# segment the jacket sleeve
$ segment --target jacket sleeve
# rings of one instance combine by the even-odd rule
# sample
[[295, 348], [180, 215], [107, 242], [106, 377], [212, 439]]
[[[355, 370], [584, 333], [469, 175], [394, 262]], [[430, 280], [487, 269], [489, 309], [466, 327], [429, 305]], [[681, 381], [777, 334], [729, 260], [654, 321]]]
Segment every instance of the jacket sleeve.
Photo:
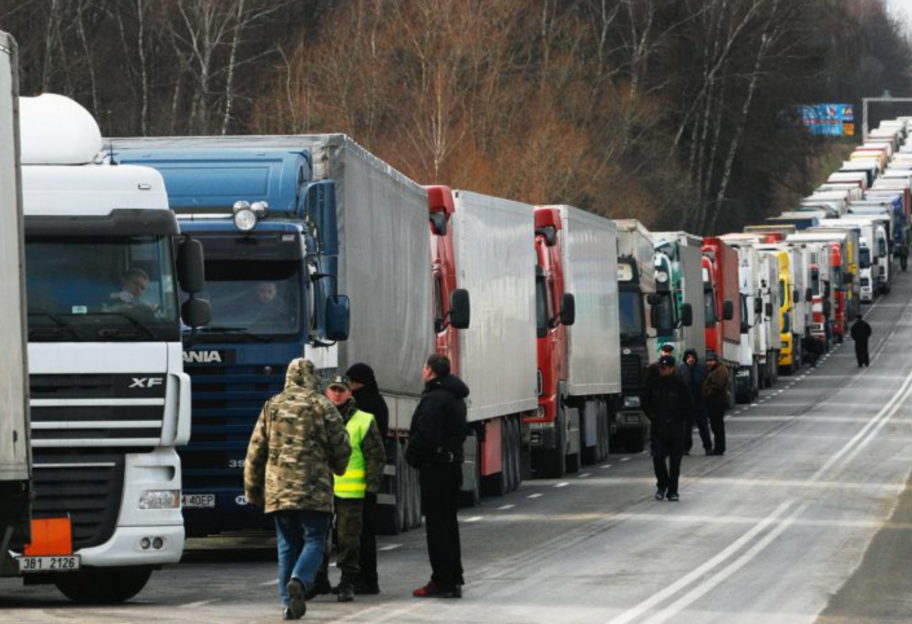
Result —
[[340, 476], [345, 474], [352, 451], [349, 436], [342, 419], [336, 408], [327, 402], [323, 407], [324, 411], [323, 415], [327, 442], [327, 457], [331, 471], [336, 475]]
[[412, 466], [417, 468], [435, 453], [439, 445], [441, 430], [441, 418], [440, 411], [443, 406], [432, 393], [422, 398], [414, 414], [406, 454], [406, 461]]
[[245, 497], [249, 503], [260, 506], [264, 504], [265, 471], [268, 454], [268, 428], [267, 423], [269, 402], [267, 402], [259, 416], [249, 443], [244, 466], [244, 481]]
[[382, 485], [383, 472], [386, 461], [386, 456], [383, 438], [376, 422], [372, 420], [366, 436], [362, 442], [362, 452], [365, 458], [366, 468], [367, 491], [373, 493], [378, 493]]

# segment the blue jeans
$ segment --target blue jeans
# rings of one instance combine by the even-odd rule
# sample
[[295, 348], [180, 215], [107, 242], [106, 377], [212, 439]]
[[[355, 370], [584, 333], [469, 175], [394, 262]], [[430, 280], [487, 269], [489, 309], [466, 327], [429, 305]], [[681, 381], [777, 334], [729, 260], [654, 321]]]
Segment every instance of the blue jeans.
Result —
[[279, 580], [279, 591], [284, 607], [289, 605], [289, 597], [286, 586], [293, 577], [302, 582], [306, 590], [310, 589], [314, 584], [316, 574], [323, 560], [329, 528], [331, 527], [332, 514], [327, 512], [302, 510], [276, 512], [274, 516], [277, 530]]

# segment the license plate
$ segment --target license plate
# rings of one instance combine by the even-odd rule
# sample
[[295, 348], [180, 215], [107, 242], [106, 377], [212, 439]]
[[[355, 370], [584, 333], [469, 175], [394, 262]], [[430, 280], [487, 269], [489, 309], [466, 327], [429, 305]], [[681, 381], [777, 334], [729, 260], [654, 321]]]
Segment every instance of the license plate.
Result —
[[68, 556], [24, 556], [18, 558], [19, 566], [19, 571], [22, 574], [57, 572], [68, 572], [80, 570], [80, 556], [76, 555]]
[[194, 494], [190, 495], [182, 495], [182, 507], [190, 509], [207, 508], [215, 508], [216, 498], [214, 494]]

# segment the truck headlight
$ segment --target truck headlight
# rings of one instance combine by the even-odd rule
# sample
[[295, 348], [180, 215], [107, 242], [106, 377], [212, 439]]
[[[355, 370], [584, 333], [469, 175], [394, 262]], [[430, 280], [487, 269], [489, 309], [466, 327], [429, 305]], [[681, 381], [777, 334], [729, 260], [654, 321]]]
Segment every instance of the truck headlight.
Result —
[[639, 396], [625, 396], [623, 400], [623, 404], [624, 408], [641, 408], [641, 400]]
[[144, 491], [139, 502], [139, 508], [145, 510], [180, 509], [180, 490], [151, 490], [149, 491]]

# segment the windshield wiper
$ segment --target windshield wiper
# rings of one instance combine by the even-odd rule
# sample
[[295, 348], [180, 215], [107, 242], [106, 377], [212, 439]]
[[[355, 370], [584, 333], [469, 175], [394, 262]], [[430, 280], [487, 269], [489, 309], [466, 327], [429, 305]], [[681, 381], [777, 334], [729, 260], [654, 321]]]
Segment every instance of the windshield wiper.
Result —
[[58, 327], [57, 328], [49, 327], [29, 327], [29, 335], [31, 336], [33, 332], [48, 330], [54, 330], [56, 334], [61, 330], [65, 330], [72, 334], [80, 341], [85, 341], [84, 337], [69, 323], [64, 319], [58, 315], [44, 312], [28, 312], [28, 318], [37, 317], [46, 317], [56, 323]]
[[252, 333], [241, 327], [232, 327], [208, 326], [197, 330], [198, 332], [207, 334], [216, 333], [231, 333], [261, 342], [272, 342], [272, 339], [265, 336]]

